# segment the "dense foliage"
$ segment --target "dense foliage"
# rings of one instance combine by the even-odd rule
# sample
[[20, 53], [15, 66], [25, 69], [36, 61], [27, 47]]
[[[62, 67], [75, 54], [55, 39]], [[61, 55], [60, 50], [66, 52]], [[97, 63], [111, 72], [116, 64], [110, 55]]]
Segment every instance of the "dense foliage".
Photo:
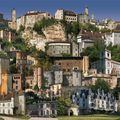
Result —
[[118, 100], [119, 98], [120, 91], [120, 87], [118, 85], [113, 89], [113, 93], [116, 99]]
[[114, 45], [113, 47], [111, 43], [107, 48], [107, 49], [111, 51], [112, 59], [113, 60], [120, 62], [120, 45]]
[[82, 54], [82, 55], [87, 56], [89, 56], [90, 62], [92, 62], [96, 61], [100, 59], [100, 54], [106, 47], [103, 40], [96, 40], [94, 44], [94, 46], [88, 47], [85, 49], [84, 50]]
[[33, 29], [35, 31], [39, 34], [43, 34], [42, 29], [46, 27], [50, 26], [58, 22], [56, 20], [52, 18], [51, 19], [47, 18], [49, 19], [44, 18], [43, 19], [35, 23]]
[[95, 91], [99, 90], [97, 89], [104, 90], [105, 93], [106, 91], [106, 93], [110, 91], [110, 86], [107, 81], [106, 81], [103, 79], [99, 79], [94, 83], [96, 84], [89, 87], [94, 91]]
[[95, 25], [88, 23], [84, 24], [80, 24], [80, 28], [84, 30], [96, 32], [99, 32], [100, 31], [99, 28], [98, 29]]
[[78, 22], [67, 22], [64, 20], [62, 20], [60, 21], [63, 26], [65, 27], [65, 31], [68, 36], [68, 34], [72, 34], [76, 36], [77, 36], [80, 31], [80, 27]]
[[71, 101], [69, 97], [67, 98], [61, 97], [57, 99], [57, 111], [58, 115], [67, 115], [67, 111], [69, 106], [71, 105]]

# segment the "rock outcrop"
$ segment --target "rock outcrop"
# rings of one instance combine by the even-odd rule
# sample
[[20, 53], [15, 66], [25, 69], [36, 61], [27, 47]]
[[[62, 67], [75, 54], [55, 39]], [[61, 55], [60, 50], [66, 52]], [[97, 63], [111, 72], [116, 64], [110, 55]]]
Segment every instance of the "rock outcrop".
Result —
[[66, 41], [66, 37], [65, 30], [64, 26], [60, 24], [57, 24], [50, 26], [46, 28], [44, 28], [43, 32], [46, 38], [47, 39], [51, 39], [57, 41]]

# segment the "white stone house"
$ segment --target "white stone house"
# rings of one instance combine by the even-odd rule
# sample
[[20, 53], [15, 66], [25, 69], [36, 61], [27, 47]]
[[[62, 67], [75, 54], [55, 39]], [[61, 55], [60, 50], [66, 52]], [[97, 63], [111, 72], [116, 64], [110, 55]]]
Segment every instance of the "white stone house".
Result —
[[16, 96], [11, 95], [13, 94], [9, 94], [5, 96], [3, 96], [5, 97], [1, 96], [0, 101], [0, 114], [7, 115], [11, 115], [20, 114], [25, 115], [26, 107], [25, 102], [25, 98], [24, 94], [23, 94]]
[[94, 92], [90, 89], [78, 89], [80, 90], [76, 90], [72, 95], [72, 102], [80, 107], [80, 109], [79, 114], [88, 113], [94, 111], [104, 111], [113, 112], [117, 111], [117, 102], [114, 96], [110, 93], [106, 93], [102, 90], [99, 90], [98, 88], [97, 92]]
[[100, 60], [96, 61], [92, 63], [91, 64], [91, 68], [93, 69], [97, 69], [98, 74], [99, 73], [110, 74], [116, 75], [120, 75], [120, 62], [119, 62], [112, 60], [111, 53], [112, 52], [106, 49], [104, 51], [100, 53]]
[[106, 33], [105, 36], [105, 43], [107, 46], [111, 43], [113, 45], [120, 45], [120, 31], [114, 31], [111, 33]]
[[14, 109], [15, 105], [14, 102], [14, 98], [12, 96], [12, 98], [8, 100], [0, 101], [0, 114], [13, 115], [14, 113]]

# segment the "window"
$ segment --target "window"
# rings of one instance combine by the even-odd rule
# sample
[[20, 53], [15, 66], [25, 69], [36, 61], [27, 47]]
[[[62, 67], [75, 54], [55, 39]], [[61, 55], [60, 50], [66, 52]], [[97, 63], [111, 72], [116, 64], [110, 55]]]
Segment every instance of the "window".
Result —
[[16, 86], [16, 89], [18, 89], [18, 86]]
[[52, 114], [55, 114], [55, 110], [52, 110]]
[[18, 84], [18, 81], [16, 81], [16, 84]]
[[78, 78], [78, 73], [76, 73], [76, 78]]
[[10, 114], [10, 110], [8, 108], [8, 114]]
[[41, 103], [40, 108], [43, 108], [43, 104], [42, 105]]
[[41, 110], [41, 116], [43, 116], [43, 110]]

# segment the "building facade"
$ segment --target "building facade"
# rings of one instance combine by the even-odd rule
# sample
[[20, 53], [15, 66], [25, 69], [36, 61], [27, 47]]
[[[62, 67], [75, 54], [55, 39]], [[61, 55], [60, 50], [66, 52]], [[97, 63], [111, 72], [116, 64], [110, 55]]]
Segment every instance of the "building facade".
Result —
[[56, 116], [57, 114], [56, 106], [56, 102], [54, 101], [55, 102], [51, 101], [42, 101], [38, 103], [33, 105], [28, 105], [27, 108], [27, 113], [32, 116], [36, 116], [36, 115], [40, 117], [48, 117], [54, 115]]
[[20, 74], [13, 74], [12, 78], [13, 80], [13, 85], [12, 83], [13, 89], [14, 91], [18, 92], [23, 90], [22, 87], [22, 75]]
[[99, 60], [95, 62], [91, 63], [91, 68], [96, 69], [97, 69], [97, 72], [100, 73], [108, 74], [119, 75], [120, 73], [120, 63], [112, 60], [111, 57], [111, 51], [107, 50], [104, 50], [104, 51], [100, 53], [100, 60]]
[[26, 111], [25, 97], [24, 94], [12, 95], [14, 94], [8, 94], [4, 96], [1, 96], [0, 99], [0, 114], [5, 115], [11, 115], [20, 114], [18, 115], [22, 114], [20, 115], [25, 115]]
[[12, 79], [10, 78], [9, 69], [9, 61], [10, 63], [9, 58], [5, 57], [1, 57], [0, 60], [0, 95], [4, 95], [9, 94], [7, 93], [11, 90], [12, 84], [11, 85]]
[[58, 57], [62, 57], [66, 55], [67, 57], [67, 55], [70, 56], [71, 56], [71, 43], [67, 42], [50, 42], [52, 43], [47, 43], [48, 48], [47, 49], [47, 54], [50, 56]]
[[81, 90], [76, 90], [72, 95], [72, 99], [73, 103], [79, 106], [80, 108], [79, 114], [83, 114], [92, 112], [92, 110], [95, 111], [104, 111], [102, 110], [109, 112], [113, 112], [117, 111], [117, 102], [114, 96], [110, 93], [106, 93], [102, 90], [99, 90], [98, 88], [97, 92], [93, 92], [92, 90], [88, 89], [79, 89]]
[[46, 49], [47, 54], [51, 57], [70, 57], [71, 56], [76, 57], [80, 57], [80, 53], [82, 52], [81, 49], [81, 44], [74, 42], [47, 42], [46, 45], [47, 48]]
[[118, 30], [114, 30], [114, 31], [110, 33], [106, 33], [105, 38], [105, 43], [107, 46], [111, 44], [114, 45], [119, 45], [120, 43], [120, 31]]
[[77, 14], [72, 11], [60, 9], [58, 9], [55, 14], [55, 19], [60, 20], [65, 20], [69, 22], [77, 22], [78, 18], [77, 19]]
[[10, 42], [15, 40], [16, 36], [15, 33], [12, 32], [7, 30], [0, 30], [0, 38], [4, 40], [6, 40]]
[[48, 12], [34, 11], [28, 11], [26, 14], [18, 18], [17, 19], [17, 29], [18, 31], [21, 25], [25, 27], [26, 28], [31, 27], [32, 28], [34, 26], [35, 22], [42, 20], [44, 18], [51, 18], [51, 16]]

